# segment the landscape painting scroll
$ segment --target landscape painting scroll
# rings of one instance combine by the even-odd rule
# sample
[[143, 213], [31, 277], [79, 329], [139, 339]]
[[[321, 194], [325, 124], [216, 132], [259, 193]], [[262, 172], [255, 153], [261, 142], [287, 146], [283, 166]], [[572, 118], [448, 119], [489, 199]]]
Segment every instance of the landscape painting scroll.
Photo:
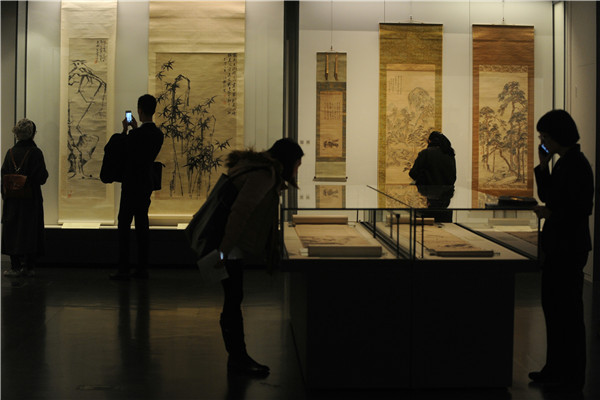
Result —
[[346, 73], [347, 53], [327, 52], [329, 53], [317, 53], [317, 105], [316, 152], [315, 181], [339, 181], [343, 182], [347, 181], [346, 172]]
[[[380, 24], [380, 78], [378, 164], [378, 190], [394, 197], [394, 193], [413, 180], [407, 175], [418, 154], [425, 147], [428, 134], [434, 130], [441, 130], [442, 112], [442, 72], [443, 26], [424, 24]], [[390, 197], [379, 195], [379, 207], [387, 207]]]
[[474, 207], [483, 206], [489, 196], [511, 195], [532, 197], [533, 193], [534, 87], [534, 28], [530, 26], [501, 26], [473, 25], [473, 178], [472, 182]]
[[157, 159], [164, 164], [162, 190], [154, 192], [150, 210], [151, 221], [157, 224], [161, 221], [188, 222], [191, 216], [200, 208], [214, 184], [224, 169], [224, 160], [231, 150], [243, 148], [244, 92], [245, 5], [243, 1], [183, 2], [167, 2], [150, 1], [149, 58], [149, 89], [158, 99], [155, 121], [166, 137]]
[[61, 67], [60, 90], [60, 129], [58, 219], [59, 223], [74, 222], [114, 223], [114, 187], [101, 182], [99, 177], [103, 156], [103, 148], [112, 132], [114, 120], [113, 114], [115, 48], [117, 5], [116, 1], [88, 2], [69, 2], [63, 1], [61, 5]]

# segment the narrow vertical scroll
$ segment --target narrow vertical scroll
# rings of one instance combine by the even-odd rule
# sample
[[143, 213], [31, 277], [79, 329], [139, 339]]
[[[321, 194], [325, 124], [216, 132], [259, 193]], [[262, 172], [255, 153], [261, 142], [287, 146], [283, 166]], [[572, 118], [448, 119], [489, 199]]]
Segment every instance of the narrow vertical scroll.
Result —
[[346, 69], [347, 55], [343, 53], [317, 53], [317, 116], [316, 139], [316, 154], [315, 181], [335, 181], [346, 182], [346, 172]]
[[97, 222], [114, 223], [114, 185], [104, 185], [99, 178], [103, 155], [103, 149], [114, 126], [114, 78], [117, 6], [116, 1], [94, 2], [75, 2], [63, 1], [61, 7], [61, 49], [59, 180], [58, 217], [59, 223], [68, 222]]

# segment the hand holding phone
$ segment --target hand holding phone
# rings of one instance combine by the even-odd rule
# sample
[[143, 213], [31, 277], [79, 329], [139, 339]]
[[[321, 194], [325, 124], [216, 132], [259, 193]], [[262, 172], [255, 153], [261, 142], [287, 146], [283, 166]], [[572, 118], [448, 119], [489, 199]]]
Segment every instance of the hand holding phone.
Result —
[[540, 164], [543, 169], [546, 169], [550, 160], [552, 159], [552, 155], [549, 150], [544, 144], [540, 144], [538, 147], [538, 153], [540, 161]]
[[125, 115], [127, 122], [127, 123], [131, 123], [133, 118], [132, 113], [130, 110], [126, 110], [128, 111], [125, 111]]

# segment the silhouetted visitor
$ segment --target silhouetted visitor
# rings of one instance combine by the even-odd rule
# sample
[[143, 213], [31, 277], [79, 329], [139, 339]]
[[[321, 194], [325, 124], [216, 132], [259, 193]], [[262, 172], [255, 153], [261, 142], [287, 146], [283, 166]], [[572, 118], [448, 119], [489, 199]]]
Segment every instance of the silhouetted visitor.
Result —
[[285, 182], [297, 188], [297, 172], [304, 154], [300, 146], [290, 139], [284, 138], [275, 142], [271, 148], [264, 152], [256, 152], [252, 150], [234, 151], [229, 154], [226, 163], [229, 176], [240, 174], [232, 181], [239, 191], [227, 221], [225, 232], [219, 249], [225, 256], [224, 264], [230, 277], [222, 281], [225, 296], [220, 322], [226, 349], [229, 354], [227, 366], [229, 372], [258, 376], [263, 376], [269, 374], [269, 367], [258, 363], [250, 357], [246, 351], [241, 305], [243, 297], [243, 270], [246, 265], [265, 265], [269, 271], [279, 263], [281, 245], [278, 230], [279, 193], [286, 188]]
[[[41, 186], [46, 182], [48, 175], [42, 151], [36, 145], [33, 139], [36, 133], [36, 125], [30, 120], [22, 118], [12, 130], [17, 142], [6, 154], [1, 170], [3, 183], [2, 240], [2, 253], [10, 256], [11, 264], [11, 269], [4, 272], [4, 276], [34, 276], [34, 270], [37, 257], [44, 253], [44, 219], [43, 200]], [[10, 197], [4, 192], [5, 175], [16, 173], [27, 176], [22, 192], [18, 197]]]
[[455, 152], [449, 139], [442, 133], [438, 131], [432, 131], [428, 138], [428, 146], [418, 154], [413, 166], [409, 172], [409, 176], [414, 180], [419, 192], [427, 198], [427, 202], [428, 208], [437, 209], [442, 209], [438, 211], [423, 212], [423, 217], [433, 217], [439, 222], [452, 222], [452, 212], [442, 210], [449, 206], [450, 201], [454, 194], [454, 186], [456, 179], [456, 169]]
[[[141, 124], [139, 128], [135, 117], [129, 123], [125, 117], [122, 122], [123, 129], [122, 134], [126, 135], [125, 146], [126, 157], [121, 190], [121, 195], [118, 219], [118, 244], [119, 248], [118, 263], [118, 271], [110, 275], [110, 279], [125, 280], [130, 277], [143, 278], [148, 278], [149, 225], [148, 212], [151, 202], [150, 197], [154, 188], [153, 164], [162, 146], [164, 138], [162, 132], [155, 124], [152, 119], [155, 112], [157, 101], [153, 96], [146, 94], [138, 99], [138, 113]], [[134, 217], [137, 249], [137, 266], [130, 276], [130, 232], [131, 224]], [[129, 126], [134, 128], [127, 134]]]
[[456, 170], [455, 153], [448, 138], [439, 131], [434, 131], [429, 135], [428, 142], [428, 146], [418, 154], [413, 166], [409, 172], [409, 176], [414, 180], [416, 185], [454, 185], [456, 178]]
[[[593, 205], [594, 186], [592, 170], [588, 161], [580, 150], [578, 130], [572, 117], [565, 110], [551, 110], [536, 123], [541, 142], [549, 152], [539, 150], [540, 163], [535, 169], [539, 198], [546, 205], [535, 207], [536, 214], [545, 220], [541, 236], [542, 262], [542, 306], [546, 322], [547, 344], [546, 364], [541, 371], [529, 373], [530, 379], [537, 383], [543, 383], [546, 390], [555, 391], [580, 391], [585, 384], [586, 350], [582, 294], [584, 277], [583, 269], [586, 264], [591, 245], [589, 221]], [[549, 164], [554, 154], [561, 156], [551, 170]]]

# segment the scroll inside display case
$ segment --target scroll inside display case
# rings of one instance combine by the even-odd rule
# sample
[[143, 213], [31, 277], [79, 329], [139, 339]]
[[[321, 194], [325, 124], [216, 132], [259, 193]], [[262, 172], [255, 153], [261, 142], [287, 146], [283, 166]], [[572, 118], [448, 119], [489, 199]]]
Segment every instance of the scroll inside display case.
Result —
[[337, 223], [325, 224], [304, 224], [296, 224], [295, 230], [304, 248], [308, 249], [308, 257], [381, 257], [382, 253], [382, 247], [378, 245], [373, 245], [368, 241], [352, 227], [346, 224]]
[[422, 235], [417, 234], [417, 242], [422, 244], [431, 254], [440, 257], [494, 257], [494, 251], [489, 249], [483, 249], [473, 245], [467, 241], [437, 226], [426, 226], [422, 228], [424, 230]]

